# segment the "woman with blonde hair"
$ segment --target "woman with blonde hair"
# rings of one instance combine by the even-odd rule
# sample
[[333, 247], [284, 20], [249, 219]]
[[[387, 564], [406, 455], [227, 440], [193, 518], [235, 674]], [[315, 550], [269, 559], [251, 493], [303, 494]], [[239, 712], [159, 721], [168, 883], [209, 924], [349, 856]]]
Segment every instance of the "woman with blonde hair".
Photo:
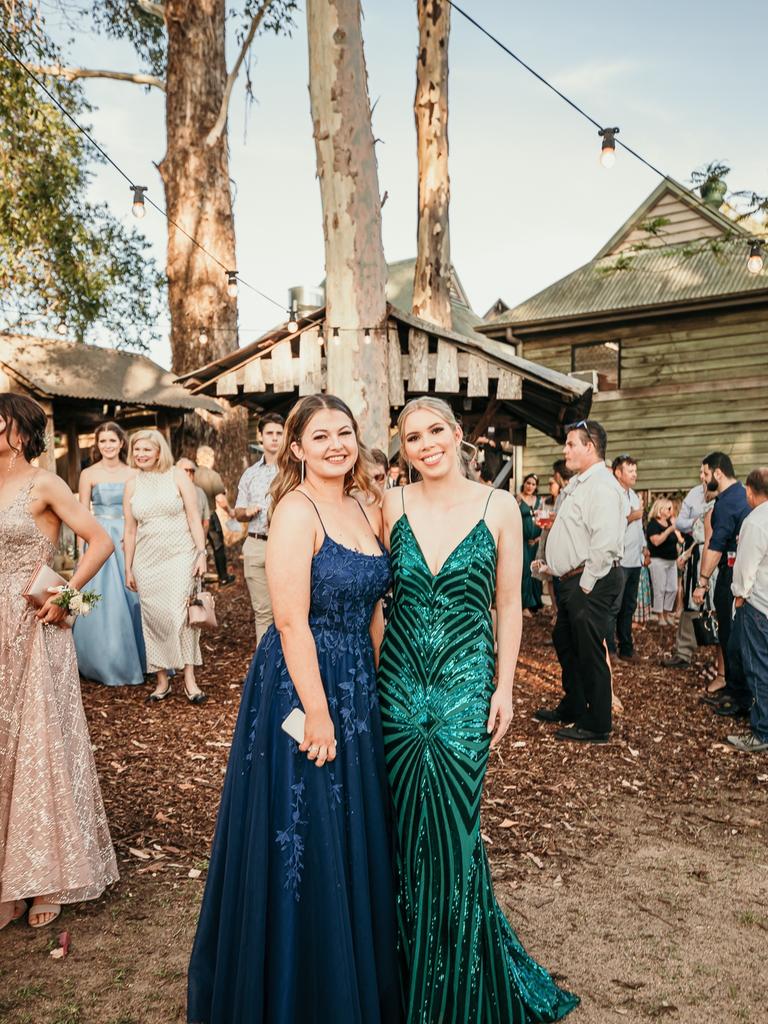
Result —
[[[520, 511], [513, 495], [466, 479], [461, 468], [462, 432], [448, 404], [429, 396], [408, 402], [398, 418], [402, 456], [421, 481], [384, 495], [384, 537], [390, 548], [395, 594], [381, 652], [379, 683], [386, 760], [397, 822], [399, 935], [407, 1024], [443, 1021], [524, 1022], [560, 1020], [578, 1004], [578, 998], [558, 988], [547, 972], [527, 955], [495, 900], [491, 875], [480, 831], [482, 788], [490, 748], [498, 746], [513, 716], [513, 682], [522, 629], [521, 604], [522, 529]], [[496, 597], [498, 658], [494, 658], [494, 640], [490, 608]]]
[[672, 500], [661, 497], [655, 500], [649, 514], [646, 536], [651, 556], [649, 568], [653, 597], [652, 611], [660, 625], [674, 625], [672, 616], [674, 609], [678, 585], [677, 562], [679, 547], [683, 542], [682, 535], [677, 531]]
[[189, 969], [188, 1020], [192, 1024], [326, 1024], [401, 1024], [387, 789], [374, 663], [382, 628], [380, 600], [390, 584], [389, 561], [379, 539], [382, 516], [377, 503], [364, 501], [372, 492], [369, 457], [348, 406], [333, 395], [303, 397], [288, 415], [272, 488], [272, 514], [265, 565], [275, 619], [258, 646], [245, 683], [224, 786], [200, 918]]
[[139, 472], [126, 484], [124, 496], [126, 584], [139, 594], [148, 671], [156, 674], [156, 688], [147, 700], [159, 702], [172, 693], [167, 669], [183, 670], [185, 694], [190, 703], [199, 704], [206, 699], [196, 683], [194, 668], [202, 663], [198, 629], [188, 625], [188, 602], [195, 578], [204, 574], [206, 566], [205, 541], [194, 484], [185, 472], [174, 467], [172, 454], [163, 435], [158, 430], [140, 430], [131, 437], [129, 464]]

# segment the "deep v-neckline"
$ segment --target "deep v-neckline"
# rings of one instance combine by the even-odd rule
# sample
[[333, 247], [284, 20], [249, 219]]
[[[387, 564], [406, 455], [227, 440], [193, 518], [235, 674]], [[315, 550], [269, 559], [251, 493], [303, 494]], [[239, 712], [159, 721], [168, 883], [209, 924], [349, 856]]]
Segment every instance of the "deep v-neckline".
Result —
[[488, 527], [484, 517], [477, 521], [453, 548], [447, 556], [436, 573], [432, 572], [421, 545], [410, 522], [407, 512], [404, 512], [398, 521], [405, 520], [423, 565], [432, 581], [437, 580], [453, 557], [469, 539], [479, 527], [484, 526], [495, 547], [495, 538]]

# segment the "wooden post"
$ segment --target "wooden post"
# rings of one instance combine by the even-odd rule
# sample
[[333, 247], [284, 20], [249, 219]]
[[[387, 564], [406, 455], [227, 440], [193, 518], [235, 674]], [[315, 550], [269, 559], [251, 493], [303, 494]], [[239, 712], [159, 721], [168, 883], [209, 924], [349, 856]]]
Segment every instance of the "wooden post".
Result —
[[67, 482], [70, 488], [73, 492], [77, 492], [80, 472], [80, 462], [79, 439], [78, 429], [76, 420], [72, 419], [67, 423], [66, 433], [67, 441]]
[[[381, 231], [381, 207], [361, 25], [360, 0], [307, 0], [307, 11], [311, 110], [323, 212], [326, 272], [326, 321], [331, 334], [336, 327], [339, 335], [327, 344], [327, 391], [345, 399], [358, 419], [365, 441], [371, 445], [386, 449], [389, 424], [387, 353], [384, 331], [386, 315], [386, 274]], [[371, 331], [371, 344], [365, 344], [365, 329]]]
[[49, 400], [36, 397], [34, 398], [46, 414], [46, 432], [45, 434], [46, 446], [45, 450], [38, 460], [38, 465], [42, 468], [56, 474], [55, 439], [55, 432], [53, 408], [53, 403]]

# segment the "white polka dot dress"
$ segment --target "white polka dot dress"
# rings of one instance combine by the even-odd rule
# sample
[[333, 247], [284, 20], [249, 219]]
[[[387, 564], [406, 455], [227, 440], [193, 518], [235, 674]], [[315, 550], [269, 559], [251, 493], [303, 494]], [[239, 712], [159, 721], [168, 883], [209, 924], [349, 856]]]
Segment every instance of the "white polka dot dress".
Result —
[[166, 473], [138, 472], [130, 507], [138, 525], [133, 568], [140, 600], [148, 670], [153, 673], [159, 669], [180, 669], [186, 664], [201, 665], [199, 629], [187, 625], [187, 608], [192, 582], [196, 551], [181, 496], [172, 469]]

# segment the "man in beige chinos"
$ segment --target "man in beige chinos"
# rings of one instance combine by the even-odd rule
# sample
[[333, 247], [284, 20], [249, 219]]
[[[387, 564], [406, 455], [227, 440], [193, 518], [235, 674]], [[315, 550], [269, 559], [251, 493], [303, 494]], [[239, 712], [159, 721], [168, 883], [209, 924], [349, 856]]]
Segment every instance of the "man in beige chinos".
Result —
[[264, 454], [260, 460], [246, 470], [239, 482], [235, 511], [237, 521], [248, 523], [248, 536], [243, 547], [244, 573], [254, 614], [256, 633], [258, 643], [273, 621], [265, 569], [266, 544], [268, 533], [269, 490], [277, 472], [277, 456], [282, 440], [284, 419], [278, 414], [269, 412], [260, 420], [259, 429]]

